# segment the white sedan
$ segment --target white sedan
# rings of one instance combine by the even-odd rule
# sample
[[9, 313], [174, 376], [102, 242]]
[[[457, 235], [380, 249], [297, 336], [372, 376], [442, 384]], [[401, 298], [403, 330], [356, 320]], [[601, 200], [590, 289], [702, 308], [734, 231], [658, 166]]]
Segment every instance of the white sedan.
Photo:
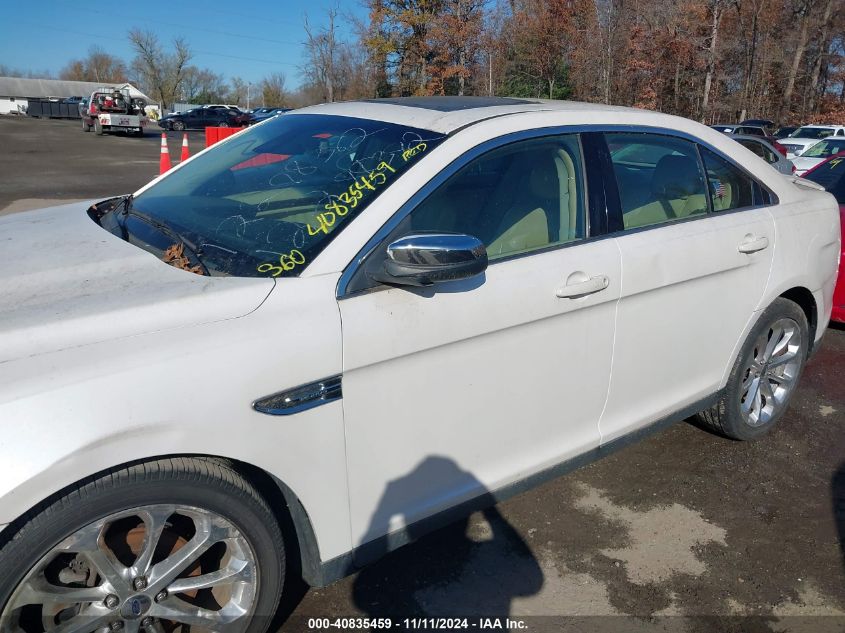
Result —
[[840, 248], [839, 212], [833, 197], [806, 182], [785, 178], [732, 139], [692, 121], [650, 112], [585, 104], [478, 98], [413, 98], [315, 106], [269, 120], [202, 152], [133, 195], [0, 218], [0, 422], [0, 622], [17, 633], [165, 630], [188, 627], [264, 631], [279, 602], [289, 555], [301, 559], [304, 578], [314, 586], [330, 582], [452, 518], [605, 454], [648, 431], [697, 413], [715, 431], [737, 439], [757, 439], [779, 421], [828, 322]]
[[811, 146], [800, 155], [791, 160], [795, 167], [795, 175], [801, 176], [814, 167], [823, 162], [828, 158], [834, 155], [845, 151], [845, 137], [832, 137], [819, 141]]

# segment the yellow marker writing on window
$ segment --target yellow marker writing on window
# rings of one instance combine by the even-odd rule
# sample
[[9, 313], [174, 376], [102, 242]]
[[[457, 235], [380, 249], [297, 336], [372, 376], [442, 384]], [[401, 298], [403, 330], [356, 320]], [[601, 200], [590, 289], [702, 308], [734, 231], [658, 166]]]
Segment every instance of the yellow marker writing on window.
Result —
[[257, 267], [258, 271], [264, 273], [271, 273], [271, 276], [276, 277], [285, 272], [291, 270], [297, 266], [305, 263], [305, 257], [299, 250], [293, 249], [289, 253], [280, 255], [278, 265], [269, 262], [263, 263]]
[[402, 153], [402, 157], [406, 162], [412, 157], [424, 151], [427, 147], [426, 143], [421, 142], [414, 147], [406, 150]]

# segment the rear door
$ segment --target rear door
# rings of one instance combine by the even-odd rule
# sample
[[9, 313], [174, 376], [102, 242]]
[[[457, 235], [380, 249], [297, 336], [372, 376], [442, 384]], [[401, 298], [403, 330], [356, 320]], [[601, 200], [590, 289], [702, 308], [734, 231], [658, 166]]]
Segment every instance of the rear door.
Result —
[[617, 320], [612, 375], [607, 406], [599, 424], [604, 443], [698, 401], [717, 389], [733, 357], [741, 334], [759, 306], [770, 272], [775, 235], [773, 219], [766, 205], [768, 193], [727, 158], [685, 139], [654, 133], [606, 133], [612, 164], [607, 170], [609, 189], [618, 188], [618, 196], [611, 195], [610, 211], [621, 256], [623, 275]]

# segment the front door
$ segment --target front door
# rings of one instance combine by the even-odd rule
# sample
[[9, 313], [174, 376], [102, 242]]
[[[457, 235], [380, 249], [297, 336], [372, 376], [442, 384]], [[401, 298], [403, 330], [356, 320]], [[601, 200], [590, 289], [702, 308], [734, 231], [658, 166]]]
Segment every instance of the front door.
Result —
[[599, 445], [598, 420], [606, 398], [612, 353], [615, 304], [620, 290], [619, 252], [613, 240], [587, 241], [585, 182], [578, 135], [562, 135], [512, 143], [470, 160], [410, 213], [358, 271], [379, 263], [387, 244], [400, 236], [427, 231], [471, 234], [485, 241], [491, 263], [483, 276], [420, 289], [377, 286], [339, 300], [343, 331], [343, 390], [353, 545], [361, 545], [468, 499], [497, 489]]

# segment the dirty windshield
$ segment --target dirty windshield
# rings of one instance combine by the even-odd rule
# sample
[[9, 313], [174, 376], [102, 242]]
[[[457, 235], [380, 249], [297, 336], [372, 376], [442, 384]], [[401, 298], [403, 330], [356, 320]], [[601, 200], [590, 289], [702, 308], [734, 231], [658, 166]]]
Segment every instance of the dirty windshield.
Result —
[[285, 115], [241, 133], [189, 163], [132, 200], [132, 209], [190, 242], [210, 274], [277, 277], [298, 275], [328, 243], [358, 214], [395, 181], [404, 170], [427, 154], [445, 137], [437, 133], [379, 121], [326, 115]]

